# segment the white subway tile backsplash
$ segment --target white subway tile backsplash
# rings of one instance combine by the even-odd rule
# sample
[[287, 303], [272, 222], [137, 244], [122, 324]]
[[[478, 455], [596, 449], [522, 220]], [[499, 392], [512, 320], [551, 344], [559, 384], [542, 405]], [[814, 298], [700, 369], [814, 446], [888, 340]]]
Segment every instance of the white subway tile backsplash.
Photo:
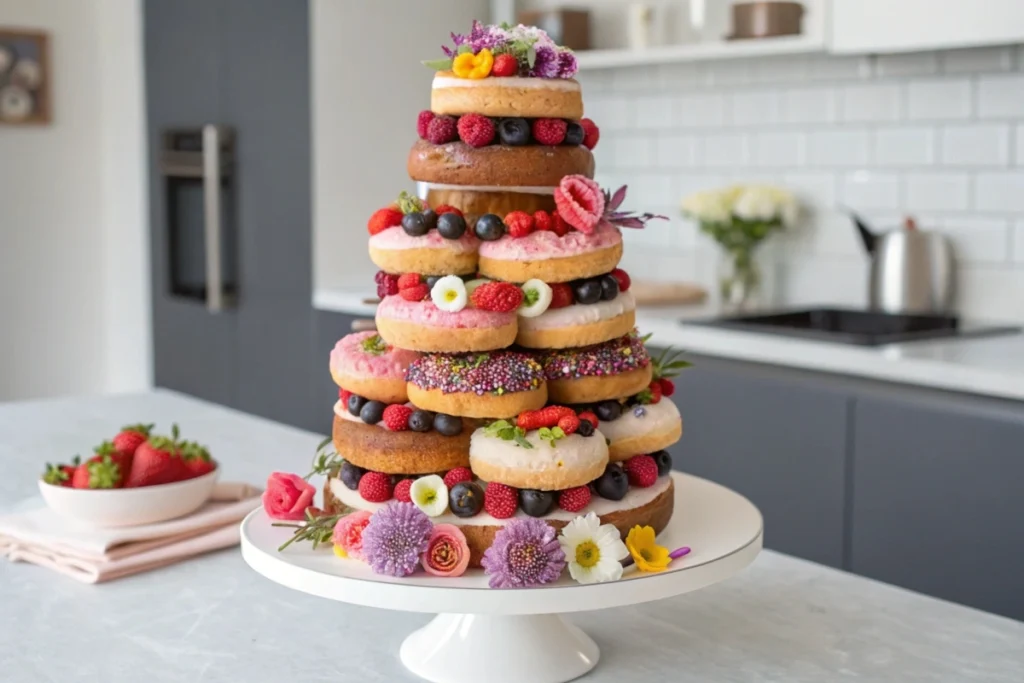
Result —
[[616, 169], [641, 169], [648, 168], [653, 165], [653, 139], [644, 135], [636, 135], [631, 134], [617, 136], [611, 140], [612, 154]]
[[984, 265], [976, 266], [969, 265], [958, 269], [956, 294], [957, 308], [962, 314], [977, 319], [1010, 320], [1018, 322], [1024, 321], [1024, 269], [1010, 269], [1003, 266]]
[[955, 254], [958, 261], [973, 263], [1005, 263], [1010, 257], [1010, 229], [1009, 220], [972, 216], [946, 217], [939, 222], [940, 230], [947, 235], [953, 243]]
[[656, 163], [659, 168], [677, 168], [682, 169], [699, 165], [700, 153], [702, 142], [698, 136], [683, 134], [671, 134], [660, 137], [655, 143], [656, 149]]
[[1010, 126], [1003, 124], [966, 124], [946, 126], [942, 132], [941, 157], [943, 164], [957, 166], [1004, 166], [1009, 162], [1011, 151], [1009, 144]]
[[880, 166], [905, 166], [926, 165], [932, 163], [935, 158], [935, 136], [932, 128], [922, 127], [900, 127], [876, 130], [874, 137], [874, 159], [876, 164]]
[[752, 68], [755, 60], [722, 60], [718, 61], [705, 63], [705, 70], [704, 75], [706, 84], [714, 86], [730, 86], [748, 84], [752, 79]]
[[767, 125], [777, 123], [779, 119], [780, 103], [780, 98], [777, 92], [773, 90], [753, 90], [737, 92], [731, 96], [731, 121], [733, 125]]
[[586, 96], [585, 115], [593, 120], [600, 128], [602, 132], [617, 130], [629, 130], [636, 126], [634, 103], [632, 99], [619, 95], [601, 94], [596, 96]]
[[711, 134], [705, 135], [703, 140], [704, 146], [703, 152], [705, 165], [711, 167], [732, 167], [741, 166], [747, 163], [749, 159], [749, 146], [746, 134], [736, 133], [724, 133], [722, 134]]
[[851, 79], [865, 79], [871, 77], [873, 73], [873, 65], [870, 57], [862, 56], [826, 56], [811, 59], [810, 69], [808, 77], [812, 79], [829, 81]]
[[984, 211], [999, 211], [1024, 212], [1024, 170], [999, 172], [979, 172], [975, 178], [975, 208]]
[[868, 266], [865, 258], [851, 256], [847, 257], [816, 258], [784, 263], [778, 269], [779, 282], [776, 287], [779, 299], [792, 306], [808, 306], [828, 304], [862, 307], [867, 305], [867, 290]]
[[836, 179], [834, 174], [826, 172], [808, 172], [785, 173], [782, 177], [780, 182], [794, 193], [802, 205], [809, 207], [833, 207], [836, 202]]
[[792, 57], [778, 57], [762, 59], [754, 62], [752, 82], [761, 83], [786, 82], [799, 81], [807, 77], [810, 69], [810, 62], [805, 56], [796, 56]]
[[982, 76], [978, 83], [978, 113], [980, 118], [995, 118], [1024, 117], [1024, 75], [997, 75], [993, 76]]
[[856, 211], [861, 211], [867, 209], [897, 209], [900, 205], [900, 178], [896, 174], [861, 171], [844, 175], [840, 181], [840, 189], [839, 194], [841, 202], [846, 206]]
[[671, 128], [673, 124], [673, 116], [674, 98], [663, 95], [655, 95], [653, 96], [642, 96], [635, 98], [634, 103], [636, 114], [636, 127], [643, 130], [654, 130]]
[[930, 52], [916, 53], [883, 54], [876, 57], [876, 71], [879, 76], [886, 77], [920, 75], [932, 74], [938, 71], [939, 62], [938, 53]]
[[[626, 203], [630, 207], [646, 207], [642, 210], [656, 213], [664, 210], [666, 206], [678, 207], [682, 198], [673, 197], [672, 189], [673, 181], [672, 176], [666, 173], [638, 173], [632, 175], [627, 184], [629, 188]], [[613, 190], [618, 188], [609, 188]]]
[[1006, 71], [1012, 68], [1014, 59], [1013, 48], [1008, 46], [1000, 46], [998, 47], [985, 47], [951, 50], [942, 54], [942, 64], [944, 73], [957, 73], [995, 71]]
[[923, 210], [960, 210], [969, 208], [969, 197], [970, 177], [965, 173], [908, 173], [906, 177], [906, 207], [914, 213]]
[[1015, 131], [1016, 145], [1016, 150], [1015, 161], [1017, 166], [1024, 167], [1024, 124], [1018, 124]]
[[892, 121], [900, 119], [902, 114], [902, 100], [900, 88], [897, 84], [879, 84], [848, 85], [842, 89], [842, 119], [846, 121], [870, 122], [877, 121]]
[[689, 63], [665, 64], [657, 66], [662, 86], [675, 91], [681, 88], [690, 88], [698, 85], [702, 82], [704, 74], [702, 63]]
[[798, 132], [771, 132], [754, 135], [752, 140], [751, 163], [756, 166], [765, 167], [787, 168], [803, 166], [805, 159], [805, 136]]
[[829, 128], [808, 133], [808, 163], [812, 165], [825, 166], [862, 166], [869, 162], [870, 136], [867, 130], [854, 129]]
[[660, 84], [660, 71], [646, 66], [638, 66], [612, 70], [610, 88], [616, 92], [635, 91], [652, 91], [658, 88]]
[[787, 123], [815, 123], [832, 122], [838, 119], [839, 92], [834, 88], [823, 86], [815, 86], [786, 89], [781, 92], [780, 121]]
[[972, 102], [971, 83], [969, 79], [947, 79], [915, 80], [907, 85], [907, 117], [912, 120], [933, 120], [966, 119], [970, 117], [972, 112]]
[[729, 183], [728, 177], [723, 174], [707, 173], [694, 173], [692, 174], [679, 174], [674, 177], [673, 190], [673, 195], [681, 203], [684, 198], [694, 193], [723, 187]]
[[1024, 265], [1024, 219], [1020, 219], [1015, 222], [1012, 238], [1013, 248], [1013, 259], [1015, 263]]
[[689, 94], [675, 99], [673, 117], [676, 124], [685, 127], [717, 127], [727, 123], [726, 100], [724, 95], [717, 93], [708, 94]]

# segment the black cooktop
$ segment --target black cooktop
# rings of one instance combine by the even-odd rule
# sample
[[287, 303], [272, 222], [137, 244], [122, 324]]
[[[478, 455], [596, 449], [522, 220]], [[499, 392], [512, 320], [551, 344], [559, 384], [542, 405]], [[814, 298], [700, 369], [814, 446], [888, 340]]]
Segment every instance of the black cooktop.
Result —
[[798, 310], [778, 311], [764, 314], [732, 316], [700, 321], [683, 321], [689, 324], [693, 324], [856, 345], [869, 346], [934, 339], [972, 337], [1021, 332], [1021, 328], [1004, 324], [989, 324], [965, 321], [956, 316], [940, 315], [909, 315], [840, 308], [811, 308]]

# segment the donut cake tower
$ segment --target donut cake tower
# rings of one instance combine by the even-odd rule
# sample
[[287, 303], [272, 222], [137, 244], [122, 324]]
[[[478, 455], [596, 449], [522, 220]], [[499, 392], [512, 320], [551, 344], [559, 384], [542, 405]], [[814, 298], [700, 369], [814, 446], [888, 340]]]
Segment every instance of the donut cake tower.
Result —
[[325, 487], [327, 506], [374, 511], [394, 499], [415, 503], [437, 523], [456, 524], [466, 536], [474, 568], [502, 526], [515, 517], [538, 517], [557, 528], [590, 510], [625, 534], [636, 524], [662, 531], [672, 515], [671, 459], [665, 449], [681, 438], [682, 422], [671, 396], [673, 371], [686, 364], [671, 357], [652, 359], [637, 331], [629, 276], [617, 266], [622, 254], [621, 228], [640, 228], [655, 215], [620, 212], [626, 189], [605, 193], [592, 179], [599, 128], [585, 117], [574, 56], [536, 28], [475, 25], [436, 61], [430, 109], [419, 113], [407, 167], [419, 190], [375, 212], [368, 221], [370, 257], [378, 267], [376, 331], [354, 333], [340, 340], [330, 356], [330, 369], [341, 391], [334, 411], [333, 442], [344, 463]]

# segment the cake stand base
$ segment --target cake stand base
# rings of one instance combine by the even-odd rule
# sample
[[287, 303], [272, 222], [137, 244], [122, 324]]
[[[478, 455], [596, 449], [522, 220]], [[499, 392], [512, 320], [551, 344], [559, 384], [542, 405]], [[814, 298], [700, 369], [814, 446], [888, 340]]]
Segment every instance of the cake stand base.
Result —
[[599, 651], [597, 644], [581, 630], [556, 614], [502, 616], [474, 614], [441, 614], [406, 638], [400, 649], [401, 662], [411, 671], [431, 683], [479, 683], [481, 670], [487, 672], [486, 679], [492, 683], [565, 683], [586, 674], [598, 663]]

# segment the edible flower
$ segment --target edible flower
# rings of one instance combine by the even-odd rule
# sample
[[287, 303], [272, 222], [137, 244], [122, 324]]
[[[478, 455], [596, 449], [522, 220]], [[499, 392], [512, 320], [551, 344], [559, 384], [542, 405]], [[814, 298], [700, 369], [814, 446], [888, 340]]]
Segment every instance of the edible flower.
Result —
[[470, 551], [464, 534], [457, 526], [449, 524], [436, 524], [432, 530], [427, 549], [421, 556], [421, 562], [426, 572], [437, 576], [448, 577], [457, 577], [462, 575], [468, 567], [470, 556]]
[[619, 530], [612, 524], [602, 524], [594, 511], [584, 516], [576, 517], [564, 527], [559, 537], [559, 543], [567, 559], [569, 571], [572, 578], [582, 584], [597, 583], [618, 580], [623, 574], [622, 560], [629, 557], [629, 551], [620, 538]]
[[657, 545], [655, 538], [655, 530], [650, 526], [634, 526], [628, 533], [625, 544], [638, 570], [644, 572], [660, 572], [667, 568], [672, 559], [667, 548]]
[[279, 472], [273, 472], [268, 478], [265, 491], [262, 496], [262, 501], [265, 512], [270, 518], [278, 520], [299, 521], [304, 519], [306, 508], [312, 504], [316, 489], [301, 477], [295, 474]]
[[359, 560], [363, 559], [363, 533], [372, 517], [370, 512], [363, 510], [342, 517], [335, 525], [331, 539], [334, 545], [335, 554], [339, 556]]
[[490, 74], [494, 61], [493, 53], [489, 49], [483, 48], [476, 54], [465, 52], [457, 55], [452, 62], [452, 70], [455, 75], [461, 78], [474, 79], [480, 79], [485, 78]]
[[557, 539], [555, 529], [540, 519], [513, 519], [495, 535], [494, 543], [485, 551], [481, 564], [488, 575], [490, 588], [518, 588], [544, 584], [557, 580], [566, 566], [565, 555]]
[[412, 503], [393, 502], [373, 513], [362, 535], [362, 549], [363, 555], [375, 573], [399, 577], [407, 576], [413, 573], [419, 565], [419, 558], [427, 549], [432, 527], [430, 519]]

